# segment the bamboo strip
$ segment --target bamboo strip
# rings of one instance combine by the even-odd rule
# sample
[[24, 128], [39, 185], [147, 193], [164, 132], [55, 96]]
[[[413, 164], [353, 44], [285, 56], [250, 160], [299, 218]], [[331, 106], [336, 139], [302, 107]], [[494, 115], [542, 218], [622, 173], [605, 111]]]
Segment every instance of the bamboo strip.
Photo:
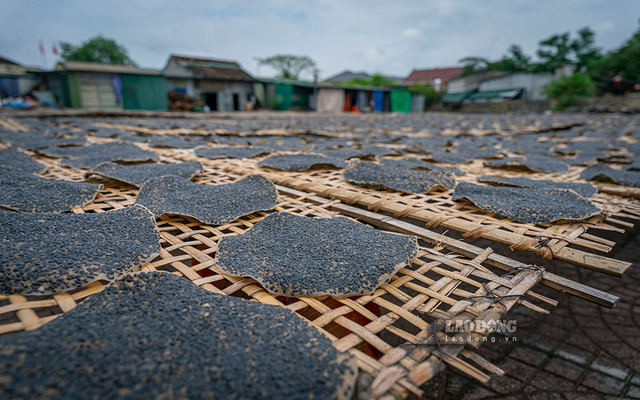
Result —
[[[334, 202], [327, 207], [338, 210], [344, 214], [360, 219], [381, 228], [407, 234], [412, 234], [431, 244], [440, 244], [449, 249], [469, 257], [478, 255], [483, 250], [470, 244], [447, 237], [409, 223], [344, 204]], [[619, 302], [619, 297], [610, 294], [577, 282], [564, 278], [552, 273], [544, 271], [541, 284], [609, 308], [613, 308]], [[486, 263], [506, 271], [521, 270], [529, 268], [527, 265], [492, 252], [487, 258]], [[330, 202], [326, 199], [318, 196], [309, 196], [309, 200], [321, 204]], [[294, 195], [300, 192], [293, 189], [279, 186], [277, 190]]]
[[[621, 277], [627, 273], [632, 263], [613, 259], [584, 251], [567, 247], [562, 248], [551, 255], [549, 250], [543, 246], [539, 246], [539, 241], [500, 229], [484, 230], [486, 226], [457, 217], [442, 219], [440, 215], [432, 211], [424, 209], [417, 209], [411, 213], [410, 218], [429, 223], [431, 225], [440, 225], [444, 228], [464, 232], [473, 232], [482, 229], [476, 237], [481, 237], [509, 245], [515, 250], [533, 252], [547, 259], [551, 257], [579, 266], [610, 275]], [[293, 179], [282, 174], [263, 171], [263, 174], [276, 183], [285, 186], [304, 191], [316, 193], [321, 196], [341, 200], [348, 204], [356, 203], [367, 208], [379, 204], [379, 199], [366, 194], [359, 194], [355, 196], [350, 190], [334, 188], [321, 184], [298, 179]], [[408, 207], [392, 201], [388, 201], [380, 205], [380, 210], [396, 214], [405, 213]], [[230, 171], [243, 175], [254, 172], [245, 168], [229, 167]]]

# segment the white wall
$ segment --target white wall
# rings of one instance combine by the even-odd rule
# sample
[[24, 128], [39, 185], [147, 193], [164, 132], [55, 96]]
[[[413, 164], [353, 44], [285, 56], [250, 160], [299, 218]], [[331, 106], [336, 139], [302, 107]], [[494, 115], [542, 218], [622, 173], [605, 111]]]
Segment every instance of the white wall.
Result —
[[447, 93], [459, 93], [464, 92], [468, 90], [466, 82], [466, 79], [462, 78], [456, 78], [458, 79], [451, 80], [448, 82], [447, 87]]
[[190, 70], [179, 65], [174, 59], [170, 59], [165, 67], [162, 72], [162, 74], [168, 77], [183, 78], [192, 78], [194, 75]]
[[171, 91], [175, 89], [175, 88], [186, 89], [186, 94], [192, 97], [196, 97], [194, 80], [190, 79], [172, 78], [167, 78], [167, 91]]
[[21, 76], [16, 78], [17, 80], [18, 90], [20, 94], [27, 94], [40, 83], [40, 79], [35, 76], [30, 76]]
[[339, 89], [319, 88], [317, 92], [317, 112], [341, 112], [343, 111], [345, 96], [345, 92], [343, 89]]
[[527, 100], [531, 100], [535, 101], [544, 100], [548, 97], [542, 92], [542, 87], [554, 79], [554, 75], [550, 73], [517, 73], [501, 77], [488, 80], [480, 83], [479, 90], [480, 92], [484, 91], [501, 90], [524, 87], [525, 91], [523, 98]]
[[472, 74], [467, 76], [455, 78], [449, 81], [447, 85], [446, 93], [459, 93], [478, 88], [481, 82], [492, 79], [507, 75], [507, 73], [499, 71], [486, 71]]
[[228, 109], [229, 111], [233, 110], [233, 94], [236, 93], [239, 95], [239, 100], [240, 110], [243, 111], [245, 110], [245, 102], [248, 101], [249, 95], [253, 94], [253, 84], [246, 82], [226, 82], [226, 90], [229, 94], [229, 100]]
[[185, 88], [189, 96], [203, 100], [203, 94], [209, 92], [213, 92], [217, 93], [217, 101], [218, 111], [233, 111], [233, 94], [238, 94], [239, 100], [239, 110], [245, 110], [245, 104], [250, 94], [253, 94], [253, 83], [249, 82], [231, 82], [211, 80], [193, 80], [194, 75], [190, 70], [181, 66], [171, 58], [163, 70], [163, 75], [167, 76], [167, 88], [169, 91], [175, 88]]

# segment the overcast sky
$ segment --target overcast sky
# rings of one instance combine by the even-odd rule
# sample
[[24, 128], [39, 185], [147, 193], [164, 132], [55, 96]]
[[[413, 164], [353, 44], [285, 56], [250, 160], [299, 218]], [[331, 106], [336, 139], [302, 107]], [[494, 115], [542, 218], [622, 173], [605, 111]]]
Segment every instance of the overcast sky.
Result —
[[414, 68], [453, 66], [464, 56], [474, 55], [496, 58], [501, 56], [512, 42], [520, 44], [528, 54], [534, 54], [539, 40], [553, 34], [589, 26], [597, 32], [597, 45], [608, 50], [617, 47], [637, 29], [640, 16], [640, 0], [545, 0], [520, 0], [480, 1], [452, 0], [430, 1], [374, 0], [360, 1], [336, 0], [213, 1], [145, 0], [71, 0], [45, 1], [16, 0], [3, 2], [0, 13], [0, 55], [28, 65], [43, 66], [43, 61], [37, 47], [41, 39], [46, 46], [48, 67], [53, 66], [52, 44], [61, 41], [78, 44], [98, 34], [115, 39], [128, 48], [132, 58], [142, 67], [162, 68], [170, 53], [238, 60], [250, 73], [271, 77], [275, 72], [264, 66], [258, 69], [255, 58], [281, 53], [308, 55], [318, 62], [321, 77], [327, 77], [345, 69], [381, 72], [388, 75], [405, 76]]

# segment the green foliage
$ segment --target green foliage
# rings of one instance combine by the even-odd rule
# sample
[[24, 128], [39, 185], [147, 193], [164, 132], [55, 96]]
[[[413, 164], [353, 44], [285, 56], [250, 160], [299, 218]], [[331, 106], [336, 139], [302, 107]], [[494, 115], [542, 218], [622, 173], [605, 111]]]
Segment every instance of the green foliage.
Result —
[[488, 70], [490, 67], [490, 62], [485, 58], [474, 56], [469, 56], [461, 59], [457, 62], [463, 65], [463, 71], [461, 75], [464, 76], [469, 75], [477, 71], [484, 70]]
[[298, 80], [301, 73], [306, 70], [312, 70], [316, 68], [316, 63], [309, 56], [300, 56], [284, 54], [280, 54], [258, 60], [260, 65], [267, 65], [278, 71], [278, 78]]
[[519, 45], [513, 44], [509, 48], [506, 54], [499, 60], [492, 62], [485, 58], [479, 57], [466, 57], [458, 61], [463, 64], [464, 68], [462, 75], [468, 75], [480, 70], [489, 71], [525, 72], [529, 72], [533, 70], [533, 65], [531, 62], [531, 57], [526, 55]]
[[422, 95], [425, 97], [425, 108], [429, 107], [441, 99], [441, 93], [436, 90], [432, 85], [415, 85], [408, 88], [413, 94]]
[[500, 60], [492, 61], [485, 58], [475, 56], [462, 58], [459, 62], [464, 66], [463, 76], [478, 71], [532, 72], [553, 71], [556, 66], [565, 63], [575, 64], [578, 70], [590, 70], [602, 57], [601, 50], [595, 47], [595, 34], [590, 28], [586, 27], [577, 32], [577, 37], [573, 40], [569, 32], [553, 35], [539, 42], [539, 47], [536, 53], [539, 60], [533, 62], [531, 56], [526, 55], [520, 46], [516, 44], [511, 45], [504, 56]]
[[396, 82], [388, 78], [387, 78], [380, 74], [377, 73], [369, 78], [360, 78], [345, 82], [345, 85], [352, 86], [370, 86], [383, 87], [396, 86], [397, 84]]
[[552, 71], [558, 64], [567, 63], [575, 64], [578, 71], [589, 71], [598, 61], [602, 57], [601, 50], [595, 46], [595, 33], [590, 28], [586, 27], [581, 29], [577, 32], [577, 38], [572, 40], [569, 32], [554, 35], [540, 42], [537, 54], [540, 61], [537, 70]]
[[553, 35], [539, 42], [539, 48], [536, 53], [542, 65], [552, 68], [553, 65], [564, 63], [570, 63], [571, 61], [570, 57], [572, 50], [572, 45], [570, 39], [570, 32], [564, 32], [566, 33]]
[[592, 96], [595, 94], [595, 84], [588, 75], [580, 73], [573, 73], [575, 74], [563, 76], [558, 79], [551, 82], [544, 87], [543, 90], [551, 99], [557, 100], [557, 109], [562, 109], [576, 104], [578, 98]]
[[519, 45], [514, 44], [509, 47], [506, 55], [499, 61], [496, 63], [498, 64], [496, 69], [502, 70], [513, 71], [530, 71], [532, 67], [531, 61], [531, 57], [526, 55], [522, 49]]
[[277, 96], [277, 97], [271, 100], [268, 105], [269, 109], [274, 110], [278, 110], [281, 108], [282, 100], [281, 96]]
[[123, 65], [133, 66], [137, 66], [135, 62], [129, 57], [127, 49], [112, 39], [105, 38], [99, 35], [77, 46], [67, 42], [61, 42], [60, 45], [62, 51], [61, 56], [64, 61], [76, 61]]
[[625, 79], [632, 80], [636, 82], [640, 82], [640, 27], [620, 48], [609, 53], [594, 67], [594, 74], [601, 76], [620, 76]]
[[580, 71], [582, 70], [591, 71], [594, 66], [598, 63], [603, 56], [602, 55], [601, 49], [595, 47], [595, 33], [590, 28], [586, 27], [578, 31], [578, 38], [573, 41], [572, 46], [575, 58], [577, 70]]

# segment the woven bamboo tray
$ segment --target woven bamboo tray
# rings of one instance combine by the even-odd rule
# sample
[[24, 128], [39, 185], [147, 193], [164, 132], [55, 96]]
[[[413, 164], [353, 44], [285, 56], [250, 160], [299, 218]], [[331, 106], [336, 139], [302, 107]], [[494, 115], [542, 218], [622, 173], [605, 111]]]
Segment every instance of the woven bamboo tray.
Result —
[[10, 131], [27, 131], [30, 129], [29, 128], [21, 123], [16, 119], [12, 118], [0, 118], [0, 127], [5, 130]]
[[[347, 136], [362, 137], [362, 134], [371, 133], [369, 127], [355, 126], [350, 126], [347, 133], [342, 128], [337, 132], [335, 128], [347, 123], [357, 122], [361, 120], [367, 121], [370, 125], [382, 125], [396, 117], [387, 115], [370, 115], [344, 114], [340, 115], [285, 113], [265, 113], [255, 112], [248, 115], [243, 115], [235, 113], [218, 113], [206, 116], [187, 113], [162, 113], [161, 117], [186, 117], [187, 120], [196, 118], [204, 122], [213, 123], [223, 117], [224, 125], [234, 127], [208, 129], [188, 128], [158, 129], [141, 126], [136, 126], [135, 122], [145, 122], [141, 119], [137, 120], [112, 122], [110, 121], [98, 123], [102, 126], [110, 127], [145, 133], [162, 134], [227, 134], [250, 135], [292, 135], [308, 133], [308, 128], [298, 129], [294, 127], [280, 128], [262, 128], [249, 132], [243, 131], [239, 123], [242, 119], [280, 121], [278, 125], [284, 125], [293, 119], [315, 120], [321, 122], [313, 128], [313, 134], [343, 137]], [[457, 129], [437, 127], [439, 134], [447, 136], [453, 136], [463, 133], [467, 135], [480, 136], [491, 134], [501, 134], [506, 135], [568, 129], [580, 125], [586, 118], [581, 115], [574, 115], [569, 118], [558, 116], [551, 120], [543, 121], [533, 116], [500, 124], [496, 123], [485, 123], [481, 116], [465, 115]], [[392, 129], [384, 129], [385, 134], [403, 136], [422, 136], [425, 132], [418, 128], [412, 127], [411, 120], [399, 122], [403, 126]], [[430, 113], [432, 121], [444, 121], [459, 118], [446, 113]], [[422, 122], [421, 116], [402, 115], [397, 118], [404, 119], [413, 117], [413, 121]], [[94, 113], [90, 116], [99, 116], [99, 113]], [[326, 127], [334, 128], [329, 131]]]
[[[615, 243], [585, 232], [589, 229], [622, 232], [637, 215], [637, 203], [624, 201], [617, 206], [607, 197], [598, 200], [609, 207], [606, 221], [595, 220], [580, 224], [519, 225], [466, 204], [452, 202], [447, 191], [421, 196], [404, 196], [392, 191], [374, 191], [347, 185], [337, 171], [313, 171], [301, 174], [259, 170], [278, 185], [279, 195], [277, 210], [318, 218], [330, 218], [338, 215], [347, 216], [381, 229], [413, 234], [421, 240], [420, 252], [409, 267], [403, 269], [372, 295], [347, 298], [289, 298], [271, 295], [254, 280], [225, 276], [216, 269], [214, 258], [219, 238], [244, 233], [269, 213], [255, 213], [223, 226], [211, 227], [188, 218], [166, 217], [158, 219], [162, 248], [161, 255], [142, 269], [164, 271], [185, 277], [206, 290], [289, 308], [310, 321], [329, 337], [337, 348], [356, 354], [361, 371], [359, 387], [360, 396], [404, 398], [411, 394], [422, 395], [419, 387], [448, 365], [484, 382], [503, 372], [474, 352], [490, 333], [490, 328], [473, 333], [470, 341], [452, 343], [444, 331], [447, 321], [486, 321], [503, 319], [516, 304], [546, 314], [556, 301], [535, 293], [532, 289], [539, 283], [608, 307], [616, 306], [617, 297], [501, 255], [488, 248], [480, 248], [411, 223], [437, 221], [442, 227], [463, 232], [467, 238], [483, 237], [548, 257], [547, 250], [556, 258], [621, 276], [629, 266], [589, 251], [607, 252]], [[47, 296], [0, 296], [0, 335], [36, 328], [72, 309], [81, 301], [104, 288], [105, 282], [97, 282], [79, 290]], [[195, 157], [192, 150], [152, 149], [167, 162], [197, 159], [205, 164], [205, 170], [194, 179], [203, 184], [229, 183], [258, 170], [254, 161], [213, 161]], [[133, 204], [138, 191], [133, 187], [105, 180], [105, 187], [94, 202], [73, 212], [103, 212]], [[67, 180], [84, 180], [84, 171], [61, 166], [58, 160], [32, 155], [50, 168], [45, 176]], [[6, 129], [27, 130], [18, 121], [0, 118], [0, 122]], [[466, 178], [487, 172], [471, 170], [478, 165], [470, 165]], [[265, 131], [261, 134], [293, 134], [289, 131]], [[148, 133], [188, 133], [181, 130], [173, 132], [149, 130]], [[89, 142], [104, 142], [110, 139], [89, 138]], [[123, 124], [127, 130], [141, 130]]]
[[[214, 227], [205, 225], [189, 218], [163, 217], [158, 220], [162, 248], [161, 255], [142, 269], [165, 271], [185, 277], [205, 290], [290, 308], [310, 321], [330, 338], [338, 349], [351, 352], [357, 357], [361, 371], [359, 390], [363, 396], [404, 398], [410, 394], [421, 395], [420, 387], [446, 366], [455, 368], [483, 382], [502, 371], [478, 355], [475, 350], [490, 333], [490, 328], [470, 334], [471, 341], [452, 343], [444, 331], [446, 320], [478, 321], [503, 320], [508, 311], [517, 304], [545, 314], [556, 302], [531, 290], [546, 274], [542, 269], [524, 265], [495, 254], [491, 249], [474, 248], [473, 252], [452, 252], [446, 236], [431, 243], [425, 236], [419, 253], [410, 266], [403, 269], [387, 284], [383, 285], [371, 295], [339, 299], [330, 297], [314, 298], [288, 298], [269, 294], [254, 280], [225, 276], [217, 271], [214, 260], [218, 240], [225, 236], [242, 234], [269, 213], [261, 212], [244, 217], [230, 224]], [[98, 282], [76, 291], [46, 296], [0, 296], [0, 333], [5, 334], [36, 328], [71, 310], [80, 302], [103, 289], [105, 282]], [[350, 207], [336, 200], [320, 204], [311, 200], [313, 195], [281, 187], [276, 211], [285, 211], [310, 217], [325, 218], [348, 214]], [[73, 211], [77, 213], [104, 212], [134, 204], [137, 191], [134, 187], [105, 180], [105, 187], [93, 203]], [[37, 160], [50, 166], [46, 176], [58, 179], [81, 180], [85, 172], [60, 166], [57, 160], [41, 157]], [[194, 179], [197, 183], [218, 184], [234, 181], [238, 177], [218, 169], [208, 168]], [[347, 207], [345, 212], [336, 212], [336, 206]]]
[[[374, 207], [369, 207], [373, 212], [348, 205], [354, 202], [351, 194], [342, 202], [336, 201], [334, 196], [307, 196], [316, 204], [325, 204], [333, 210], [364, 220], [383, 229], [394, 230], [413, 235], [430, 242], [445, 243], [448, 249], [473, 257], [479, 254], [477, 247], [472, 246], [462, 240], [456, 240], [399, 220], [390, 223], [391, 218], [380, 213], [379, 200], [373, 202]], [[208, 173], [234, 180], [244, 175], [257, 172], [267, 175], [276, 183], [282, 183], [289, 186], [290, 175], [303, 175], [308, 174], [313, 177], [317, 175], [326, 174], [336, 175], [336, 171], [323, 170], [300, 174], [292, 173], [277, 173], [259, 169], [255, 165], [255, 160], [212, 160], [195, 157], [192, 149], [162, 149], [156, 148], [152, 150], [161, 155], [164, 161], [170, 162], [197, 159], [204, 164]], [[614, 307], [618, 301], [618, 297], [544, 271], [542, 284], [606, 307]], [[67, 167], [61, 167], [57, 160], [31, 153], [34, 158], [49, 167], [48, 175], [54, 178], [80, 181], [84, 179], [84, 171], [74, 170]], [[526, 266], [522, 263], [502, 256], [496, 261], [492, 255], [488, 261], [505, 271]], [[412, 219], [415, 213], [420, 213], [422, 210], [413, 206], [416, 202], [411, 202], [409, 206], [400, 204], [400, 209], [391, 208], [396, 217]], [[128, 196], [129, 204], [133, 204], [137, 192], [132, 187], [129, 192], [121, 191], [119, 195]], [[279, 190], [301, 195], [305, 193], [280, 184]], [[89, 138], [89, 143], [96, 143], [111, 141], [112, 139]], [[609, 259], [593, 254], [587, 254], [588, 257]], [[104, 207], [101, 205], [92, 203], [86, 207]], [[143, 148], [148, 148], [145, 144], [140, 144]], [[302, 186], [306, 190], [307, 181]], [[334, 197], [332, 202], [329, 197]], [[316, 194], [312, 192], [306, 195]]]
[[[399, 218], [421, 221], [430, 229], [439, 227], [461, 232], [466, 239], [483, 238], [509, 245], [512, 250], [533, 252], [547, 260], [556, 259], [604, 273], [623, 277], [630, 267], [630, 263], [609, 258], [595, 252], [608, 253], [617, 242], [599, 236], [598, 232], [612, 232], [621, 234], [634, 226], [634, 221], [640, 219], [640, 201], [624, 198], [600, 192], [591, 200], [605, 211], [605, 216], [595, 216], [581, 222], [561, 222], [546, 224], [519, 223], [496, 214], [483, 211], [469, 202], [456, 202], [451, 199], [452, 190], [435, 190], [427, 194], [405, 194], [391, 190], [369, 189], [348, 184], [344, 179], [342, 170], [314, 170], [300, 173], [279, 171], [256, 167], [257, 160], [207, 160], [196, 157], [189, 151], [171, 151], [181, 161], [197, 159], [207, 164], [233, 173], [242, 174], [259, 171], [278, 184], [362, 207], [375, 212], [388, 212]], [[462, 180], [473, 180], [476, 175], [471, 173], [461, 176]]]

